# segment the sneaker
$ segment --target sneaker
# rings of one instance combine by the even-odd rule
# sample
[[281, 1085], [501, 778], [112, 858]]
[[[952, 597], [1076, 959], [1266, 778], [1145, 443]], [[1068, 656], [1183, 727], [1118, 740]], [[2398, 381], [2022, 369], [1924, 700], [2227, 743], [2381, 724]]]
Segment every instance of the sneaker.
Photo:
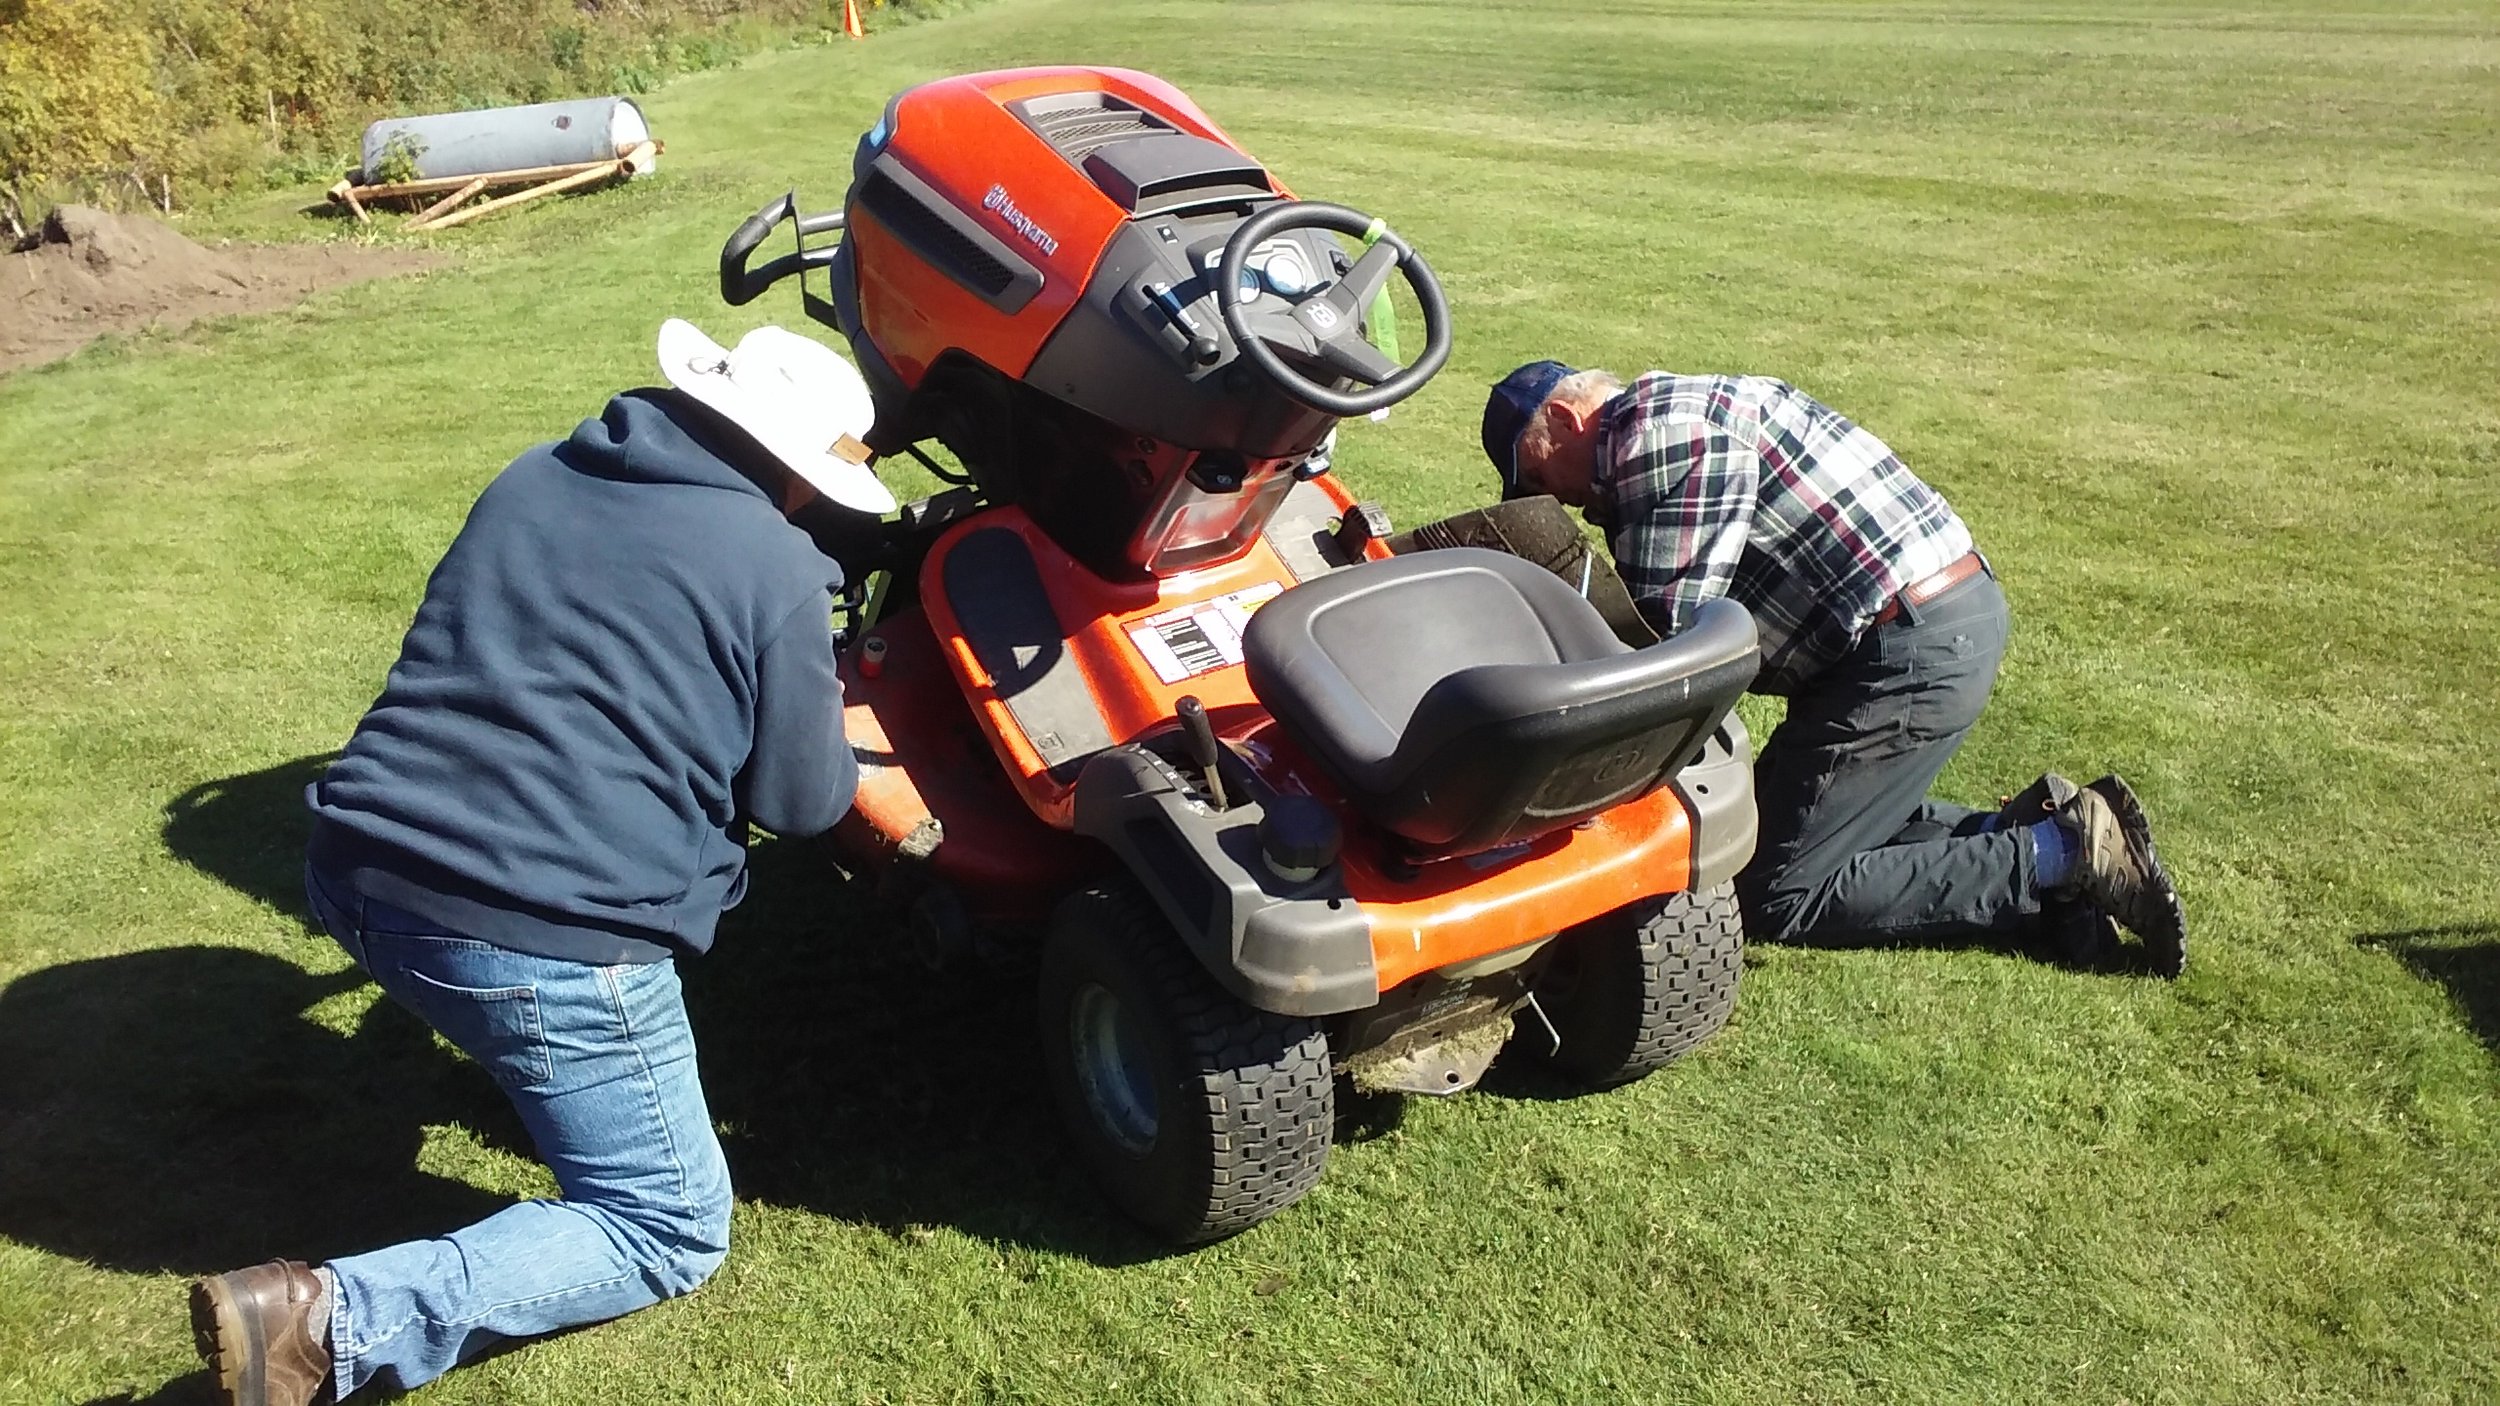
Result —
[[2156, 974], [2176, 980], [2184, 971], [2186, 928], [2183, 902], [2156, 853], [2149, 823], [2138, 797], [2127, 784], [2113, 773], [2094, 781], [2085, 789], [2099, 796], [2119, 822], [2133, 867], [2149, 878], [2142, 894], [2150, 905], [2143, 924], [2128, 922], [2145, 943], [2148, 962]]

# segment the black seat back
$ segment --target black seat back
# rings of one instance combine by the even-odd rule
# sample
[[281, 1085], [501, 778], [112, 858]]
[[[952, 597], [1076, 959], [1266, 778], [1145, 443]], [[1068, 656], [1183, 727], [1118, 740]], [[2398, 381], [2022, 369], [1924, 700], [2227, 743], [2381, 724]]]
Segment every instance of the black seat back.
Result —
[[1750, 682], [1758, 666], [1758, 643], [1750, 614], [1732, 602], [1712, 602], [1675, 638], [1636, 651], [1620, 644], [1589, 602], [1545, 570], [1500, 552], [1455, 548], [1352, 567], [1305, 582], [1259, 610], [1244, 638], [1250, 683], [1287, 733], [1332, 772], [1365, 815], [1427, 853], [1464, 855], [1535, 837], [1649, 793], [1690, 762]]

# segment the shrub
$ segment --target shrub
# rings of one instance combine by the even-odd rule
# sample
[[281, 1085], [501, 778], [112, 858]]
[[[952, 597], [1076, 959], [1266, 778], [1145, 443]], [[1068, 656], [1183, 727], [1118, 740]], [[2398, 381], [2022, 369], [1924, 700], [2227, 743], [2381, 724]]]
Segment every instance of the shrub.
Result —
[[0, 0], [0, 198], [7, 202], [3, 214], [23, 232], [25, 194], [35, 189], [66, 186], [102, 188], [125, 179], [135, 184], [162, 170], [166, 105], [153, 86], [154, 54], [150, 35], [128, 29], [126, 13], [105, 0]]
[[[718, 66], [782, 37], [821, 32], [840, 11], [835, 0], [377, 0], [0, 0], [0, 216], [28, 216], [43, 191], [113, 201], [143, 190], [154, 200], [178, 182], [181, 199], [253, 183], [254, 175], [319, 166], [345, 171], [360, 128], [378, 117], [651, 88], [674, 72]], [[908, 7], [923, 0], [868, 0], [876, 8]]]

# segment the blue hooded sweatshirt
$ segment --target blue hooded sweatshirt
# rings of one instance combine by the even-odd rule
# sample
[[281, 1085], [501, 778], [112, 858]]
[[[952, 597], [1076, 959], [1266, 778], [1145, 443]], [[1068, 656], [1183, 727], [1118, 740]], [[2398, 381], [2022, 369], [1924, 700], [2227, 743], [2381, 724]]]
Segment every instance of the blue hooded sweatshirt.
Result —
[[844, 738], [829, 612], [841, 572], [728, 455], [753, 455], [742, 438], [672, 391], [622, 394], [564, 441], [527, 451], [487, 486], [433, 576], [384, 688], [336, 762], [308, 790], [314, 867], [357, 892], [502, 948], [597, 964], [650, 961], [709, 948], [720, 913], [743, 895], [747, 821], [788, 837], [826, 831], [847, 810], [857, 779]]

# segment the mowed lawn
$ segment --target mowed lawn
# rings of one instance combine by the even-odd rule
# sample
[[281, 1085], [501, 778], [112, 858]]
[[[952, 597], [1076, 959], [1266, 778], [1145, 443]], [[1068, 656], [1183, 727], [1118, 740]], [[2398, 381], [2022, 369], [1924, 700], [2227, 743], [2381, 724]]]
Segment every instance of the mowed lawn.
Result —
[[[729, 1265], [695, 1298], [470, 1367], [423, 1394], [428, 1402], [2493, 1401], [2500, 1384], [2500, 67], [2500, 10], [2488, 4], [1970, 5], [1003, 0], [964, 14], [679, 82], [648, 100], [669, 155], [661, 179], [443, 235], [453, 267], [323, 296], [296, 312], [117, 342], [0, 387], [0, 1400], [196, 1400], [183, 1278], [279, 1255], [318, 1258], [448, 1228], [549, 1183], [485, 1079], [383, 1005], [299, 915], [300, 788], [371, 700], [429, 570], [478, 488], [513, 454], [651, 377], [650, 335], [672, 313], [723, 333], [799, 314], [793, 295], [730, 312], [712, 292], [720, 238], [774, 193], [838, 201], [853, 142], [896, 88], [950, 71], [1070, 59], [1138, 65], [1176, 80], [1299, 191], [1380, 212], [1433, 260], [1459, 319], [1450, 370], [1387, 423], [1349, 429], [1341, 472], [1411, 524], [1486, 497], [1475, 427], [1485, 382], [1527, 356], [1782, 375], [1872, 425], [1961, 508], [2008, 585], [2018, 631], [1996, 703], [1943, 784], [1984, 803], [2049, 767], [2136, 781], [2194, 919], [2192, 969], [2177, 986], [1975, 950], [1755, 950], [1734, 1025], [1695, 1059], [1625, 1092], [1568, 1102], [1516, 1086], [1413, 1109], [1395, 1131], [1347, 1146], [1303, 1205], [1231, 1243], [1169, 1256], [1112, 1220], [1056, 1139], [1015, 979], [930, 979], [908, 960], [896, 917], [800, 845], [765, 847], [756, 897], [688, 976], [713, 1101], [742, 1193]], [[194, 231], [319, 238], [295, 193], [194, 224]]]

